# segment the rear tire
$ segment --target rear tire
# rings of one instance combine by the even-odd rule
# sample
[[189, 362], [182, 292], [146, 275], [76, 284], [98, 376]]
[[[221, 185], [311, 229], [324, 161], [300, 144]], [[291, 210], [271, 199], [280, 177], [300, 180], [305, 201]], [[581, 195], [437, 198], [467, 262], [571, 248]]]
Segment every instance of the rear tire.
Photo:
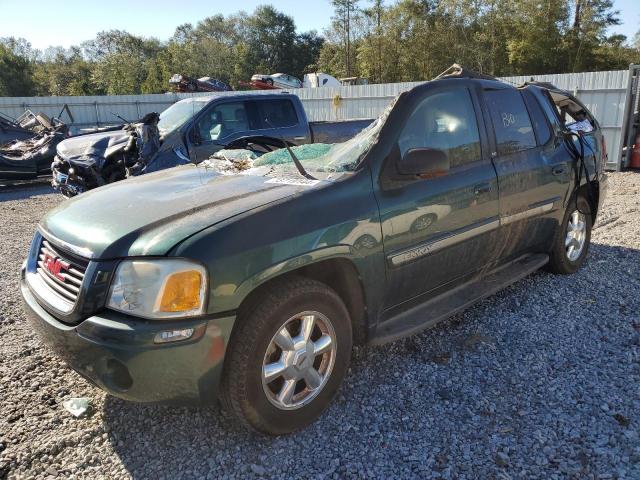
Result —
[[577, 196], [570, 201], [562, 222], [558, 229], [550, 255], [550, 261], [547, 268], [552, 272], [558, 274], [571, 274], [576, 272], [583, 264], [588, 254], [593, 220], [589, 203], [583, 196]]
[[308, 426], [320, 416], [332, 400], [341, 384], [349, 366], [352, 347], [352, 330], [348, 311], [339, 296], [325, 284], [311, 279], [298, 277], [275, 282], [240, 310], [226, 356], [221, 391], [221, 402], [226, 409], [232, 412], [244, 425], [264, 433], [274, 435], [288, 434]]

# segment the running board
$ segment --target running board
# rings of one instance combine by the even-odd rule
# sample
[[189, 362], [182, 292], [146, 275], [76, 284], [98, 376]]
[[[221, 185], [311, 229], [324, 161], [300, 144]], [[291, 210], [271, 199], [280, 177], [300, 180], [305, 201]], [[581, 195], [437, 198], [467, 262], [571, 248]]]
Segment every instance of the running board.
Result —
[[482, 276], [469, 281], [421, 304], [415, 306], [380, 324], [375, 335], [368, 343], [378, 345], [394, 341], [434, 326], [439, 322], [472, 305], [478, 301], [493, 294], [527, 276], [545, 265], [549, 260], [549, 256], [545, 254], [533, 254], [520, 257]]

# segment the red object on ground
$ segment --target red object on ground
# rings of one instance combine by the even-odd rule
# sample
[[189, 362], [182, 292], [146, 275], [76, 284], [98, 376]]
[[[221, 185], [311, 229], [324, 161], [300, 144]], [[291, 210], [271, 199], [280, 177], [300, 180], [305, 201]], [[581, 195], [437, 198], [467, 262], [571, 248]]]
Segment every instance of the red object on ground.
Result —
[[631, 155], [629, 167], [634, 168], [640, 168], [640, 132], [636, 137], [634, 146]]

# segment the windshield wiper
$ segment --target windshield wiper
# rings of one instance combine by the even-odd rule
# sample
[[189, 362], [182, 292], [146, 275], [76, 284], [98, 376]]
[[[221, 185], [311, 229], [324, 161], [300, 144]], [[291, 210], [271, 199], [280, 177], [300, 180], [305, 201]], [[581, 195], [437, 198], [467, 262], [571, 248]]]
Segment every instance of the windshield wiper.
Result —
[[[288, 143], [281, 135], [277, 135], [284, 145], [292, 159], [294, 164], [301, 175], [306, 178], [312, 180], [317, 180], [316, 178], [307, 172], [300, 161], [297, 157], [293, 152]], [[269, 120], [268, 118], [265, 118], [265, 123], [275, 130], [276, 128]]]
[[109, 112], [113, 115], [123, 121], [127, 124], [128, 124], [132, 123], [121, 116], [113, 112]]
[[318, 180], [306, 171], [300, 161], [293, 152], [287, 142], [283, 140], [283, 142], [297, 169], [301, 175], [308, 179], [313, 180]]

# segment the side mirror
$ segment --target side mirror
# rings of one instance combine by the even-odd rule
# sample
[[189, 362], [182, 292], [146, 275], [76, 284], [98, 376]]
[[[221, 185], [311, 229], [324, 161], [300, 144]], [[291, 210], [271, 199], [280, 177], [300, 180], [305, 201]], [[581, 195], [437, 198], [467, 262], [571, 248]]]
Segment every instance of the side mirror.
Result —
[[450, 170], [450, 163], [447, 155], [443, 150], [427, 148], [414, 148], [408, 150], [401, 159], [398, 168], [400, 174], [407, 175], [413, 175], [425, 178], [430, 178], [444, 175]]

